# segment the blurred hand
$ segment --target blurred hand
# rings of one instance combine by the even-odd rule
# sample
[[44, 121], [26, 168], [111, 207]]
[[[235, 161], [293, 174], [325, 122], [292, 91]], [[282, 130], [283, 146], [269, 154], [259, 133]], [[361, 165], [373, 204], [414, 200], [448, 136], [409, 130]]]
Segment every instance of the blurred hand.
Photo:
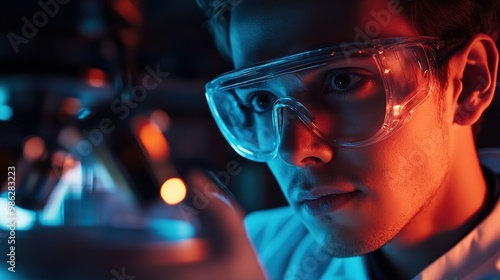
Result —
[[210, 248], [208, 256], [205, 260], [198, 262], [171, 266], [162, 268], [164, 279], [173, 279], [177, 280], [184, 279], [193, 280], [200, 279], [229, 280], [236, 279], [240, 280], [244, 279], [255, 280], [266, 279], [265, 274], [258, 260], [254, 250], [246, 235], [246, 231], [243, 225], [243, 215], [241, 210], [229, 196], [224, 193], [222, 189], [217, 190], [215, 181], [211, 179], [203, 172], [197, 170], [189, 172], [185, 179], [188, 186], [192, 193], [204, 194], [204, 208], [199, 210], [198, 216], [201, 223], [201, 228], [206, 234], [206, 240]]

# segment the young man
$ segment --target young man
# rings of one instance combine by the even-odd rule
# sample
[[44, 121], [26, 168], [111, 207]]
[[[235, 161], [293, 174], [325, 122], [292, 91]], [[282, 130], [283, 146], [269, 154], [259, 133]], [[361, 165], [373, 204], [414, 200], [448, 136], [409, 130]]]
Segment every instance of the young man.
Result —
[[497, 79], [498, 53], [494, 40], [499, 30], [499, 1], [362, 0], [350, 1], [271, 1], [257, 0], [221, 1], [198, 1], [209, 16], [218, 46], [234, 63], [236, 70], [219, 77], [207, 85], [208, 102], [221, 131], [235, 150], [248, 159], [267, 163], [289, 203], [289, 207], [255, 213], [246, 219], [248, 232], [269, 277], [276, 279], [500, 279], [500, 224], [499, 181], [489, 170], [481, 167], [476, 153], [472, 128], [493, 98]]

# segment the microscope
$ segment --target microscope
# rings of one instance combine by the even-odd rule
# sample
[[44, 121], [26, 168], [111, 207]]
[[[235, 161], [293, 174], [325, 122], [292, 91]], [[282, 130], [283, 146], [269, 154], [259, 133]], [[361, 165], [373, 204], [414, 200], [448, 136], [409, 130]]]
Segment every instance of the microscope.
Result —
[[139, 58], [142, 28], [141, 2], [132, 0], [44, 0], [36, 2], [10, 1], [2, 4], [0, 48], [0, 182], [0, 279], [146, 279], [163, 279], [168, 272], [161, 267], [200, 261], [209, 255], [210, 248], [204, 238], [200, 218], [187, 203], [190, 192], [183, 180], [183, 173], [172, 161], [167, 133], [170, 122], [169, 114], [146, 100], [151, 91], [169, 77], [158, 65], [141, 65]]

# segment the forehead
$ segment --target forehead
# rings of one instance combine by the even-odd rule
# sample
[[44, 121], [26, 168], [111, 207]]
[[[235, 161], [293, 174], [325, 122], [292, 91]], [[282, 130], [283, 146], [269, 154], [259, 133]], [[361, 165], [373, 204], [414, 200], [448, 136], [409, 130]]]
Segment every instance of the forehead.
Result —
[[241, 68], [270, 59], [276, 58], [294, 53], [346, 42], [362, 42], [369, 39], [419, 35], [404, 14], [403, 7], [398, 0], [287, 0], [240, 0], [233, 5], [229, 31], [233, 60], [236, 68]]

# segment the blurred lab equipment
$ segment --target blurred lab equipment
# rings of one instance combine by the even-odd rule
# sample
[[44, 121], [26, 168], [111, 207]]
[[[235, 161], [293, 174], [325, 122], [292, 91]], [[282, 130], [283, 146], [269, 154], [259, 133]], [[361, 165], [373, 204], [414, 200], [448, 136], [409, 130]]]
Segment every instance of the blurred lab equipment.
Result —
[[203, 261], [210, 253], [203, 211], [199, 211], [195, 196], [171, 160], [169, 142], [165, 136], [170, 120], [167, 113], [144, 100], [149, 91], [169, 75], [156, 65], [140, 65], [139, 54], [142, 26], [141, 2], [129, 0], [44, 0], [36, 2], [10, 1], [1, 4], [0, 45], [0, 176], [2, 187], [0, 198], [0, 279], [155, 279], [176, 279], [167, 275], [170, 267]]

